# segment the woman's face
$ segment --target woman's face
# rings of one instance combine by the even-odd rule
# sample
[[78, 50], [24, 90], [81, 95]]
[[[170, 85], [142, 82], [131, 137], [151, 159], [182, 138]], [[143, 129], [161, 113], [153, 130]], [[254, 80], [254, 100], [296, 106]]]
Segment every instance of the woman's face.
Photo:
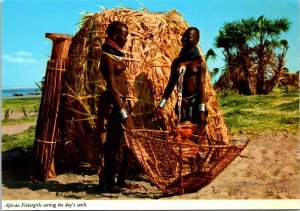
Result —
[[194, 29], [189, 29], [187, 30], [186, 30], [182, 36], [181, 41], [184, 48], [190, 48], [195, 46], [195, 44], [196, 46], [199, 40], [199, 37], [197, 33]]
[[121, 47], [123, 48], [125, 45], [127, 41], [128, 31], [127, 27], [123, 26], [121, 26], [117, 32], [115, 34], [114, 38], [115, 38], [114, 40], [116, 43], [117, 44]]

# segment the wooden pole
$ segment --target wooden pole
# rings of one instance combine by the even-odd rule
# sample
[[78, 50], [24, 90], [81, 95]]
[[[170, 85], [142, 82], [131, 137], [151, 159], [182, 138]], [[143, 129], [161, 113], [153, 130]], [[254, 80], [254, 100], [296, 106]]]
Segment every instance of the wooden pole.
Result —
[[39, 112], [36, 129], [33, 154], [34, 154], [32, 169], [32, 175], [35, 180], [43, 181], [56, 176], [54, 162], [54, 156], [56, 141], [58, 136], [57, 131], [57, 120], [59, 112], [61, 93], [64, 75], [68, 61], [68, 54], [71, 41], [71, 36], [62, 34], [58, 34], [46, 33], [45, 37], [51, 39], [53, 43], [51, 57], [47, 64], [46, 74], [44, 84], [43, 83], [42, 95]]

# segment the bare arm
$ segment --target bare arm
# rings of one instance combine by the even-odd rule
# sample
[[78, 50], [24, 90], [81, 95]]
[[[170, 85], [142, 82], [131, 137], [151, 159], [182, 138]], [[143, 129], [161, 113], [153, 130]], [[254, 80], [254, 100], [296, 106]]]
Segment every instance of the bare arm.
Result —
[[198, 78], [199, 82], [198, 87], [199, 99], [199, 103], [205, 104], [206, 98], [205, 100], [206, 94], [206, 83], [205, 85], [206, 78], [205, 80], [206, 76], [206, 65], [204, 61], [202, 61], [198, 68], [199, 68], [198, 75], [199, 73]]
[[205, 106], [206, 100], [206, 65], [204, 61], [202, 61], [198, 68], [199, 68], [197, 79], [198, 80], [198, 84], [199, 102], [199, 111], [200, 115], [199, 118], [199, 122], [202, 126], [198, 129], [203, 132], [199, 132], [202, 134], [203, 133], [206, 122], [206, 104]]
[[173, 91], [175, 86], [178, 79], [178, 73], [176, 69], [177, 68], [176, 59], [172, 64], [171, 69], [171, 73], [169, 78], [168, 83], [164, 91], [162, 98], [166, 99], [167, 101]]

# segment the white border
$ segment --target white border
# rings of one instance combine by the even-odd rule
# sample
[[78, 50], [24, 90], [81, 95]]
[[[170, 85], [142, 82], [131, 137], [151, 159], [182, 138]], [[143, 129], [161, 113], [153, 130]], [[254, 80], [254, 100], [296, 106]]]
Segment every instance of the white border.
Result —
[[88, 210], [158, 210], [189, 210], [202, 209], [219, 210], [230, 209], [230, 210], [241, 209], [300, 209], [300, 199], [294, 199], [290, 200], [2, 200], [2, 210]]

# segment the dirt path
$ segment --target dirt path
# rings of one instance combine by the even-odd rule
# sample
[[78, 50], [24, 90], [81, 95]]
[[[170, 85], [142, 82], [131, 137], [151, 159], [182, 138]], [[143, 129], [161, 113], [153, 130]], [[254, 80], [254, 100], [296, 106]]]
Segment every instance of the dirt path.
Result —
[[243, 152], [215, 179], [208, 185], [197, 192], [178, 196], [167, 197], [163, 196], [159, 189], [152, 185], [146, 180], [142, 178], [135, 179], [130, 181], [131, 183], [138, 184], [138, 188], [130, 190], [118, 194], [100, 193], [97, 188], [99, 178], [95, 175], [86, 175], [66, 174], [60, 175], [50, 181], [35, 183], [30, 182], [23, 177], [28, 170], [13, 169], [15, 170], [3, 169], [2, 173], [3, 177], [2, 182], [2, 199], [6, 200], [29, 199], [33, 200], [38, 198], [42, 200], [59, 199], [158, 199], [261, 199], [300, 199], [299, 140], [299, 133], [290, 134], [286, 132], [271, 132], [273, 133], [249, 134], [238, 134], [233, 136], [233, 138], [241, 141], [250, 140], [249, 144]]
[[[20, 123], [12, 125], [1, 125], [2, 135], [6, 135], [4, 134], [10, 135], [20, 133], [26, 130], [30, 127], [36, 124], [36, 122], [31, 122], [29, 123]], [[20, 119], [25, 116], [24, 115], [22, 112], [13, 112], [9, 114], [9, 119]], [[37, 114], [32, 112], [30, 113], [28, 113], [27, 116], [32, 116]], [[2, 116], [2, 119], [4, 119], [4, 113]]]
[[8, 134], [9, 135], [16, 134], [22, 132], [26, 130], [30, 127], [36, 124], [35, 122], [31, 123], [21, 123], [14, 125], [4, 125], [0, 126], [2, 127], [2, 135]]

